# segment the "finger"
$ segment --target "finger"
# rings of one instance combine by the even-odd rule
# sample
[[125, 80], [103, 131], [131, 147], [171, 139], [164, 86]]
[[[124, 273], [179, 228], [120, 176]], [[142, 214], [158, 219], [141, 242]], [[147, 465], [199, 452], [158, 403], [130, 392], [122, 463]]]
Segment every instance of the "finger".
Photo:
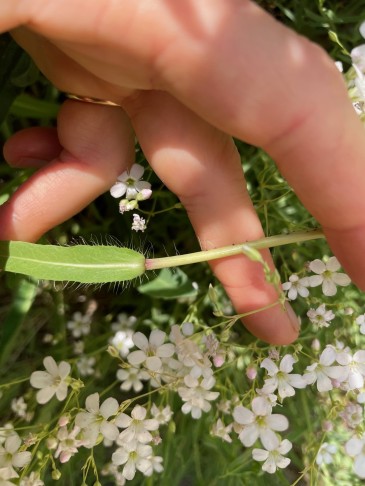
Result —
[[[178, 195], [187, 211], [203, 249], [207, 249], [256, 239], [263, 236], [263, 231], [247, 192], [239, 156], [231, 138], [211, 127], [167, 94], [156, 92], [147, 92], [125, 105], [139, 140], [147, 158], [156, 172], [169, 188]], [[226, 259], [218, 260], [211, 263], [213, 270], [224, 286], [237, 312], [242, 313], [253, 311], [278, 301], [278, 295], [274, 287], [266, 282], [261, 265], [250, 261], [245, 256], [236, 256]], [[257, 336], [272, 343], [279, 344], [289, 343], [298, 336], [298, 324], [291, 310], [284, 311], [279, 304], [267, 310], [257, 313], [243, 320], [247, 327]], [[273, 264], [269, 251], [264, 251], [263, 255], [273, 269]]]
[[44, 232], [74, 215], [111, 186], [119, 174], [132, 163], [134, 152], [134, 137], [127, 117], [121, 109], [69, 101], [61, 108], [58, 123], [58, 135], [62, 150], [54, 160], [39, 170], [24, 183], [14, 194], [9, 201], [0, 207], [0, 240], [37, 240]]
[[201, 36], [193, 42], [170, 42], [162, 63], [162, 78], [167, 80], [166, 88], [187, 105], [217, 127], [250, 143], [263, 147], [277, 162], [280, 169], [303, 203], [324, 228], [329, 244], [351, 277], [361, 288], [365, 290], [365, 199], [359, 196], [365, 189], [365, 141], [364, 130], [350, 103], [345, 85], [333, 63], [320, 49], [278, 23], [252, 2], [226, 2], [225, 19], [211, 27], [209, 34]]
[[5, 159], [9, 165], [15, 168], [39, 168], [47, 164], [58, 156], [62, 150], [62, 146], [59, 142], [56, 128], [43, 128], [35, 127], [25, 129], [18, 132], [5, 142], [3, 150]]

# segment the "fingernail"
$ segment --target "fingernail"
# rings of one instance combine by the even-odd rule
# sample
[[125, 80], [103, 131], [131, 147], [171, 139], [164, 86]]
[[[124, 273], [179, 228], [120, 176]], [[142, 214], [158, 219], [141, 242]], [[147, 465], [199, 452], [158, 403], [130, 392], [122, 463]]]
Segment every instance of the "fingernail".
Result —
[[301, 325], [299, 320], [293, 309], [288, 301], [286, 301], [285, 304], [285, 308], [289, 318], [291, 324], [296, 333], [300, 331], [300, 329]]

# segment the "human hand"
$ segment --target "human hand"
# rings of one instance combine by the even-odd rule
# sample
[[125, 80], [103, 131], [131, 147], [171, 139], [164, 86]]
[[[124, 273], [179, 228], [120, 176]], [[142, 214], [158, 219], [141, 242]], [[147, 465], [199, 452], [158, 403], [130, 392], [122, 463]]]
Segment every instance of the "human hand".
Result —
[[[353, 280], [361, 287], [365, 287], [363, 247], [364, 203], [357, 196], [362, 193], [365, 168], [365, 141], [362, 126], [355, 114], [340, 76], [333, 64], [320, 49], [287, 29], [247, 0], [188, 1], [183, 3], [166, 0], [127, 2], [74, 0], [65, 2], [2, 0], [0, 7], [0, 31], [14, 29], [13, 36], [31, 55], [48, 78], [61, 90], [95, 98], [109, 99], [121, 105], [123, 109], [98, 106], [68, 101], [61, 110], [57, 134], [49, 129], [32, 129], [15, 135], [5, 147], [5, 156], [11, 165], [40, 165], [40, 170], [24, 184], [0, 210], [2, 239], [35, 240], [48, 229], [71, 216], [112, 185], [118, 175], [133, 162], [133, 128], [152, 167], [169, 188], [176, 193], [186, 208], [203, 249], [261, 238], [263, 232], [246, 190], [239, 158], [229, 134], [264, 148], [276, 161], [281, 171], [306, 206], [322, 225], [331, 247]], [[243, 313], [268, 305], [277, 300], [276, 292], [264, 279], [261, 267], [242, 256], [211, 263], [213, 269], [225, 287], [237, 311]], [[298, 331], [292, 311], [285, 312], [279, 305], [244, 319], [246, 326], [257, 336], [272, 343], [288, 343], [296, 338]], [[269, 252], [264, 252], [267, 261], [273, 266]], [[343, 162], [350, 159], [350, 170]]]

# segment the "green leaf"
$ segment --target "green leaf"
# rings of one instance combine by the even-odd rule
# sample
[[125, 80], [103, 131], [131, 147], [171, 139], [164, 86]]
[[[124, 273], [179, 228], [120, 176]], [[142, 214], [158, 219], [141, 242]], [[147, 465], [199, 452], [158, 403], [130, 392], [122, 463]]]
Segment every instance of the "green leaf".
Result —
[[14, 101], [10, 109], [11, 114], [20, 118], [22, 117], [38, 119], [47, 118], [56, 118], [58, 112], [60, 107], [61, 106], [57, 103], [43, 100], [39, 100], [29, 95], [25, 94], [19, 94]]
[[19, 93], [19, 86], [23, 87], [34, 80], [34, 66], [29, 56], [13, 41], [9, 35], [2, 35], [0, 38], [0, 124], [3, 122], [14, 100]]
[[36, 293], [37, 285], [33, 280], [23, 279], [17, 282], [17, 286], [14, 291], [11, 307], [5, 319], [3, 319], [1, 328], [0, 351], [0, 364], [1, 370], [7, 363], [14, 350], [19, 348], [19, 339], [27, 314], [33, 303]]
[[67, 281], [85, 283], [103, 283], [130, 280], [141, 275], [145, 272], [145, 259], [143, 255], [133, 250], [111, 246], [97, 245], [93, 246], [83, 245], [69, 246], [43, 245], [14, 241], [0, 241], [0, 267], [6, 271], [27, 275], [36, 279], [60, 281]]
[[171, 270], [168, 268], [164, 268], [155, 279], [138, 287], [137, 289], [140, 293], [148, 295], [155, 298], [170, 299], [193, 297], [197, 295], [197, 291], [188, 277], [183, 271], [178, 268]]

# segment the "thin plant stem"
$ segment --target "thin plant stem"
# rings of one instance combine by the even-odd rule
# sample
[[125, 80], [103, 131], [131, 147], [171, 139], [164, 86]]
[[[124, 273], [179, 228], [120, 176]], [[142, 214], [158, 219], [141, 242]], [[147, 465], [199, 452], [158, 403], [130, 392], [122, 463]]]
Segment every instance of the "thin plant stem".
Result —
[[236, 245], [232, 245], [204, 251], [197, 252], [181, 255], [152, 259], [146, 259], [145, 266], [146, 270], [154, 270], [169, 267], [181, 266], [195, 263], [209, 261], [236, 255], [248, 253], [252, 249], [258, 250], [268, 248], [289, 244], [302, 242], [321, 238], [325, 238], [321, 229], [315, 229], [315, 230], [296, 232], [288, 234], [271, 236], [242, 244]]

